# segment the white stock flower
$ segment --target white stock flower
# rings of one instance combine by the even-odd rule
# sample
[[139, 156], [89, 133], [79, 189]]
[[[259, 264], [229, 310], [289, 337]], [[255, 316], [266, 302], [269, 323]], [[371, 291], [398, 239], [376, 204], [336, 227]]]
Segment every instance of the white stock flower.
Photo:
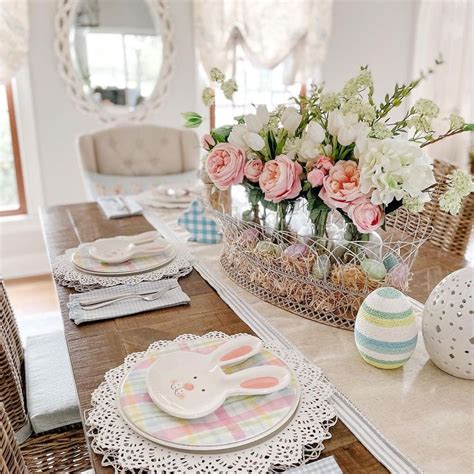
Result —
[[263, 149], [265, 145], [265, 142], [261, 136], [254, 132], [250, 132], [246, 125], [238, 124], [233, 127], [230, 133], [228, 138], [228, 142], [232, 144], [245, 150], [250, 149], [255, 151], [259, 151]]
[[297, 137], [292, 137], [294, 138], [288, 138], [285, 143], [283, 147], [283, 153], [288, 156], [293, 160], [295, 159], [296, 155], [300, 156], [300, 152], [302, 144], [302, 139]]
[[288, 131], [289, 135], [294, 135], [295, 132], [300, 124], [302, 119], [302, 115], [298, 113], [296, 109], [292, 107], [288, 107], [281, 113], [281, 121], [284, 128]]
[[378, 205], [382, 204], [389, 205], [394, 199], [399, 200], [407, 196], [415, 198], [424, 196], [423, 192], [436, 182], [428, 156], [417, 144], [401, 139], [387, 138], [383, 140], [370, 139], [366, 141], [364, 147], [356, 147], [355, 156], [359, 161], [359, 166], [361, 174], [361, 192], [365, 194], [371, 194], [371, 200], [373, 204]]
[[331, 135], [336, 136], [339, 143], [344, 146], [347, 146], [355, 142], [358, 143], [366, 138], [370, 130], [370, 128], [368, 124], [364, 122], [359, 122], [357, 114], [353, 113], [344, 114], [339, 110], [335, 110], [329, 113], [328, 122], [328, 130]]

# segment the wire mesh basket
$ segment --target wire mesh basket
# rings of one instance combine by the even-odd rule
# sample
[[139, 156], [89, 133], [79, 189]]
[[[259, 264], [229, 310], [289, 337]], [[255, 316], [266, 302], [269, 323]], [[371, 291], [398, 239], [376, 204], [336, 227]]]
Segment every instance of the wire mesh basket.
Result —
[[228, 276], [238, 284], [261, 299], [303, 317], [336, 327], [352, 330], [359, 307], [366, 296], [377, 287], [391, 286], [406, 292], [411, 275], [411, 268], [419, 248], [428, 238], [432, 230], [429, 217], [419, 214], [410, 214], [404, 207], [387, 216], [387, 230], [380, 233], [380, 239], [375, 241], [343, 242], [339, 239], [307, 237], [293, 232], [276, 231], [257, 223], [248, 222], [219, 211], [212, 211], [222, 225], [224, 237], [224, 247], [220, 260]]

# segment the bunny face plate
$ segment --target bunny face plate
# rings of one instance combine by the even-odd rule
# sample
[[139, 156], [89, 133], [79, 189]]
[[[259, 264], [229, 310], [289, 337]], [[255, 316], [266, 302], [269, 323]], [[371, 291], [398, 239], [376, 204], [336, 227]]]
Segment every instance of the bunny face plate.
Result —
[[291, 419], [297, 410], [300, 402], [301, 390], [297, 377], [288, 363], [263, 346], [262, 350], [241, 363], [224, 367], [223, 370], [228, 376], [247, 369], [263, 366], [285, 367], [292, 375], [289, 385], [284, 389], [264, 395], [256, 396], [241, 396], [229, 397], [217, 410], [202, 418], [192, 419], [177, 418], [161, 410], [151, 398], [146, 385], [146, 378], [150, 368], [160, 356], [170, 352], [185, 351], [196, 355], [213, 353], [226, 342], [236, 338], [222, 339], [195, 338], [197, 339], [176, 342], [157, 352], [149, 354], [135, 364], [122, 380], [117, 396], [117, 407], [125, 422], [140, 435], [154, 442], [171, 448], [193, 452], [211, 453], [237, 449], [253, 444], [267, 438], [282, 429]]
[[148, 393], [151, 398], [161, 410], [175, 417], [189, 419], [201, 418], [217, 410], [225, 401], [228, 397], [240, 395], [263, 395], [284, 389], [290, 382], [291, 374], [285, 367], [270, 365], [264, 365], [249, 368], [227, 375], [221, 368], [238, 364], [259, 353], [262, 347], [260, 339], [246, 335], [227, 341], [209, 354], [205, 354], [180, 350], [167, 353], [159, 354], [148, 370], [146, 377], [146, 382]]

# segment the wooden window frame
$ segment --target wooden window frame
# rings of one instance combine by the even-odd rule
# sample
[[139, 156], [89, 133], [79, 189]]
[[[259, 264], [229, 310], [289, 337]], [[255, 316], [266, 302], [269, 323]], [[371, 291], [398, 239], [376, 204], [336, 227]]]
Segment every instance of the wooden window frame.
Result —
[[5, 84], [10, 125], [13, 155], [17, 189], [19, 206], [17, 208], [0, 211], [0, 217], [27, 214], [27, 208], [25, 190], [19, 145], [18, 132], [16, 121], [13, 94], [13, 90], [11, 82]]

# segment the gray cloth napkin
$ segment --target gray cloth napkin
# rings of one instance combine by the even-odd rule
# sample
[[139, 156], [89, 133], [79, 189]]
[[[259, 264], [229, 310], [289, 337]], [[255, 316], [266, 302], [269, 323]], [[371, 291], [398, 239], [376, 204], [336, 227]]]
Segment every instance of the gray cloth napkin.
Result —
[[303, 466], [288, 470], [287, 473], [298, 474], [342, 474], [342, 471], [336, 461], [333, 455], [310, 463]]
[[[135, 285], [121, 285], [108, 288], [90, 291], [85, 293], [70, 295], [68, 305], [70, 319], [74, 321], [76, 325], [88, 322], [97, 321], [125, 316], [157, 309], [170, 307], [189, 303], [190, 299], [182, 290], [176, 279], [165, 279], [155, 282], [145, 282]], [[170, 288], [164, 295], [153, 301], [145, 301], [140, 298], [131, 298], [118, 302], [93, 310], [84, 310], [79, 303], [95, 298], [104, 297], [118, 297], [126, 294], [133, 293], [138, 294], [144, 292], [157, 292], [165, 288]]]

